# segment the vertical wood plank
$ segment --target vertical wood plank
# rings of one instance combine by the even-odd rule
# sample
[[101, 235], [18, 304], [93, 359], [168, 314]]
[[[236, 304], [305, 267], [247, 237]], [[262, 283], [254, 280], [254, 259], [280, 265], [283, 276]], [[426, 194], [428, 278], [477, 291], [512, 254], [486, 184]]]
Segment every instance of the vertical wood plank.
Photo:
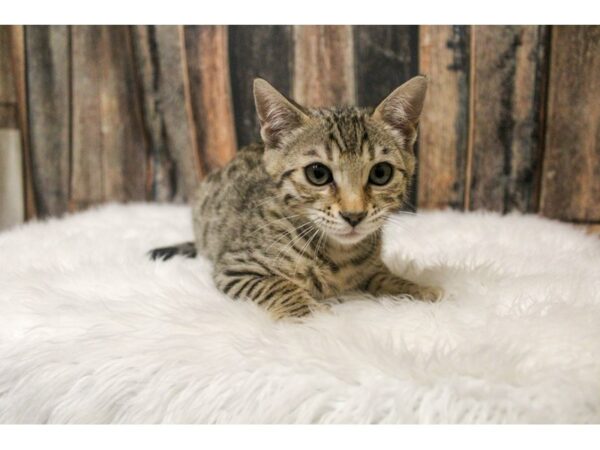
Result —
[[238, 145], [243, 146], [260, 141], [259, 126], [255, 109], [252, 87], [253, 78], [260, 77], [265, 79], [286, 95], [291, 95], [293, 55], [293, 35], [291, 26], [229, 26], [229, 52], [231, 71], [233, 99]]
[[5, 103], [0, 100], [0, 128], [7, 129], [14, 129], [18, 130], [18, 126], [17, 111], [16, 105], [9, 103]]
[[22, 160], [23, 172], [23, 187], [25, 206], [25, 217], [28, 219], [36, 216], [37, 212], [33, 190], [31, 158], [29, 138], [26, 71], [25, 48], [24, 26], [10, 26], [10, 41], [15, 97], [16, 95], [17, 116], [21, 139]]
[[104, 32], [100, 27], [74, 26], [71, 30], [72, 54], [72, 111], [73, 115], [71, 172], [70, 187], [70, 209], [76, 209], [105, 199], [104, 182], [104, 154], [103, 131], [107, 128], [103, 126], [101, 108], [103, 65], [111, 65], [102, 56], [103, 36]]
[[69, 194], [70, 164], [70, 50], [69, 30], [67, 26], [27, 26], [26, 32], [28, 103], [33, 182], [36, 202], [39, 216], [60, 215], [68, 210]]
[[542, 131], [540, 125], [542, 116], [544, 80], [546, 63], [546, 44], [547, 26], [473, 26], [472, 54], [473, 74], [471, 93], [472, 116], [472, 154], [470, 180], [466, 200], [472, 209], [482, 208], [505, 212], [515, 210], [531, 212], [537, 210], [540, 169], [539, 163]]
[[184, 29], [186, 56], [191, 89], [191, 102], [193, 114], [197, 130], [198, 146], [201, 157], [203, 175], [213, 169], [221, 167], [234, 157], [237, 147], [234, 123], [233, 107], [230, 82], [227, 26], [186, 26]]
[[109, 200], [142, 200], [146, 198], [146, 146], [142, 123], [140, 99], [134, 71], [131, 37], [128, 28], [123, 26], [74, 26], [72, 30], [72, 89], [73, 101], [71, 205], [74, 209], [98, 202]]
[[464, 209], [464, 200], [468, 138], [469, 69], [470, 26], [420, 26], [420, 72], [428, 76], [429, 83], [428, 92], [420, 124], [418, 178], [418, 199], [420, 208], [451, 208]]
[[191, 102], [188, 76], [184, 53], [183, 30], [181, 26], [136, 26], [132, 29], [136, 62], [143, 94], [144, 121], [148, 134], [150, 152], [149, 169], [149, 198], [160, 201], [184, 201], [192, 195], [199, 181], [201, 171], [195, 126], [191, 112]]
[[554, 218], [579, 221], [600, 221], [600, 26], [553, 26], [552, 34], [551, 70], [549, 84], [548, 109], [546, 143], [542, 184], [541, 209], [542, 214]]
[[302, 104], [310, 107], [321, 106], [347, 105], [355, 103], [355, 89], [353, 47], [353, 35], [351, 26], [311, 26], [294, 26], [294, 67], [293, 98]]
[[16, 105], [17, 101], [17, 96], [15, 86], [12, 52], [12, 35], [11, 26], [5, 25], [0, 25], [0, 101], [2, 105]]
[[356, 88], [356, 101], [358, 106], [374, 107], [396, 88], [412, 77], [418, 74], [419, 68], [419, 26], [353, 26], [355, 80]]
[[19, 224], [25, 219], [25, 207], [23, 187], [22, 148], [22, 137], [20, 131], [20, 124], [18, 103], [19, 99], [16, 87], [17, 82], [16, 78], [17, 72], [14, 67], [15, 61], [13, 54], [14, 31], [11, 26], [0, 26], [0, 230]]

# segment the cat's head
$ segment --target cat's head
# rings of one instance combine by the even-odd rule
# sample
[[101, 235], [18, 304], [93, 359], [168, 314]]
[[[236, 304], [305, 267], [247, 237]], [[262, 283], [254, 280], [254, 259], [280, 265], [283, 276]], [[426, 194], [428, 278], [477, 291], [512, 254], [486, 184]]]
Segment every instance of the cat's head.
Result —
[[425, 77], [418, 75], [397, 88], [374, 109], [352, 107], [323, 109], [308, 109], [285, 97], [263, 79], [256, 79], [254, 83], [254, 95], [265, 148], [264, 159], [267, 170], [279, 187], [281, 197], [293, 213], [309, 219], [329, 236], [341, 244], [353, 244], [380, 229], [388, 215], [404, 207], [415, 168], [413, 148], [417, 133], [417, 128], [426, 92], [427, 82]]

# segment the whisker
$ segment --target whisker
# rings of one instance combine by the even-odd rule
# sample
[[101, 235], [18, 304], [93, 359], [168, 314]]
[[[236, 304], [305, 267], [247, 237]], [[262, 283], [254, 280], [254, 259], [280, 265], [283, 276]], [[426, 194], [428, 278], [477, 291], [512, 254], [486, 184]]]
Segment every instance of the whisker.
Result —
[[[315, 258], [312, 259], [315, 259], [320, 253], [320, 251], [322, 240], [323, 242], [326, 235], [327, 234], [323, 231], [321, 236], [317, 244], [315, 252]], [[324, 245], [324, 242], [323, 243]]]
[[386, 221], [401, 228], [405, 230], [409, 229], [408, 228], [409, 223], [405, 220], [404, 220], [397, 218], [393, 218], [389, 217]]
[[311, 235], [311, 236], [304, 246], [301, 250], [298, 260], [295, 265], [293, 274], [294, 276], [297, 272], [298, 266], [299, 266], [300, 260], [304, 255], [304, 253], [312, 241], [318, 234], [321, 230], [317, 227], [315, 233]]
[[309, 225], [309, 227], [305, 230], [304, 230], [297, 236], [293, 239], [280, 250], [274, 259], [275, 263], [276, 262], [280, 259], [282, 254], [286, 251], [292, 248], [294, 244], [303, 238], [309, 233], [314, 230], [314, 225], [313, 227], [312, 221]]
[[278, 234], [281, 236], [264, 249], [266, 254], [270, 248], [274, 245], [280, 242], [294, 230], [299, 231], [303, 229], [303, 228], [312, 224], [312, 220], [311, 222], [310, 220], [306, 222], [297, 227], [295, 227], [290, 230], [285, 230]]
[[265, 199], [263, 199], [258, 203], [252, 203], [248, 206], [253, 207], [258, 207], [263, 205], [274, 200], [278, 199], [280, 196], [279, 194], [275, 194], [275, 195], [270, 196]]
[[261, 230], [273, 224], [286, 220], [300, 216], [300, 214], [294, 214], [296, 215], [287, 216], [269, 221], [258, 228], [252, 231], [252, 233], [247, 237], [251, 237], [253, 236]]
[[[400, 210], [396, 210], [392, 213], [395, 214], [415, 215], [417, 215], [418, 213], [410, 211]], [[397, 205], [396, 203], [390, 202], [388, 203], [383, 203], [385, 204], [379, 206], [379, 208], [386, 209], [384, 208], [392, 207], [396, 207]]]

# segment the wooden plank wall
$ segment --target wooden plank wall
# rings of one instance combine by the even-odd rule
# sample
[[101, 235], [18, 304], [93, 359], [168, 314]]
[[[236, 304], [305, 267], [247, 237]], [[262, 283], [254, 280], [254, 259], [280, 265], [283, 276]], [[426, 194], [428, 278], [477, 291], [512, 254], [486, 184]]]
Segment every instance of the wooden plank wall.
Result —
[[429, 75], [430, 85], [417, 148], [419, 167], [412, 202], [420, 208], [445, 208], [532, 212], [598, 229], [600, 215], [600, 26], [449, 26], [0, 26], [0, 128], [17, 129], [23, 158], [23, 206], [27, 217], [55, 216], [101, 202], [147, 200], [185, 202], [204, 175], [234, 157], [237, 148], [259, 139], [251, 89], [253, 77], [261, 76], [306, 105], [351, 104], [374, 106], [399, 84], [420, 72]]

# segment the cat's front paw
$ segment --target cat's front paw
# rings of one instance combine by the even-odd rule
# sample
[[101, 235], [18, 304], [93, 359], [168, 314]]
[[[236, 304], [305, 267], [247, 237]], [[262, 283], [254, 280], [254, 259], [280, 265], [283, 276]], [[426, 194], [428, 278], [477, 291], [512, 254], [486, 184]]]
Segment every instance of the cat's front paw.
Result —
[[416, 298], [427, 301], [435, 302], [441, 300], [444, 294], [444, 290], [440, 287], [424, 286], [419, 286], [412, 295]]
[[290, 307], [273, 309], [270, 311], [272, 316], [277, 320], [286, 319], [298, 320], [306, 318], [312, 315], [312, 314], [330, 311], [331, 307], [329, 304], [320, 303], [315, 301], [316, 302], [293, 304], [289, 306]]

